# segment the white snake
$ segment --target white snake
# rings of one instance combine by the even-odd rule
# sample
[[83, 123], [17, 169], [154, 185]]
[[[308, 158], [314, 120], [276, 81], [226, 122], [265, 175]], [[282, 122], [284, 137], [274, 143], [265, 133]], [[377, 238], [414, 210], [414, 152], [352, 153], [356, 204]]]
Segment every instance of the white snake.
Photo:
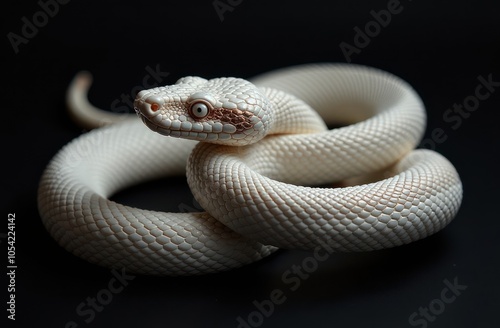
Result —
[[[88, 75], [78, 75], [68, 90], [68, 102], [75, 116], [87, 126], [96, 126], [99, 122], [115, 123], [84, 134], [67, 145], [54, 157], [42, 176], [38, 196], [39, 211], [46, 228], [59, 244], [72, 253], [95, 264], [112, 268], [125, 268], [130, 272], [159, 275], [194, 275], [228, 270], [259, 260], [279, 248], [313, 250], [326, 245], [339, 252], [376, 250], [406, 244], [433, 234], [447, 225], [458, 211], [462, 197], [462, 186], [456, 170], [444, 157], [430, 150], [414, 150], [425, 130], [425, 111], [420, 98], [408, 84], [389, 73], [362, 66], [338, 64], [319, 64], [293, 67], [272, 72], [248, 81], [232, 78], [206, 80], [196, 77], [181, 78], [175, 85], [140, 91], [135, 102], [136, 111], [148, 127], [162, 134], [209, 142], [202, 142], [166, 137], [148, 130], [136, 116], [117, 122], [115, 115], [95, 109], [85, 97], [91, 82]], [[143, 181], [186, 172], [193, 195], [207, 212], [195, 213], [164, 213], [133, 208], [111, 201], [107, 198], [120, 189]], [[332, 188], [308, 187], [354, 178], [348, 181], [354, 186]], [[322, 119], [328, 123], [347, 125], [328, 131]], [[373, 182], [365, 181], [370, 174], [380, 180]]]

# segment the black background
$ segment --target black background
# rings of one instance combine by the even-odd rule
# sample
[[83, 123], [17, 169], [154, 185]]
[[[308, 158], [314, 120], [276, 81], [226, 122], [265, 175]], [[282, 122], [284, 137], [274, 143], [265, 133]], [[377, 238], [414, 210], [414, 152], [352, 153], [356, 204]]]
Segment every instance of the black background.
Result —
[[[249, 77], [277, 68], [312, 62], [346, 62], [339, 43], [354, 44], [355, 26], [363, 28], [373, 18], [370, 12], [387, 9], [388, 1], [329, 2], [314, 0], [292, 2], [255, 0], [233, 1], [233, 10], [225, 12], [221, 21], [211, 1], [155, 1], [143, 0], [137, 3], [113, 1], [72, 1], [59, 7], [58, 12], [15, 52], [7, 36], [9, 32], [22, 36], [23, 17], [30, 21], [41, 8], [36, 2], [6, 2], [1, 14], [3, 23], [2, 118], [3, 170], [0, 232], [7, 232], [7, 213], [16, 213], [16, 240], [18, 268], [16, 278], [16, 321], [7, 324], [22, 327], [64, 327], [70, 320], [83, 327], [238, 327], [237, 317], [247, 318], [256, 308], [253, 302], [266, 300], [274, 289], [282, 290], [286, 298], [262, 323], [262, 327], [411, 327], [409, 315], [440, 298], [448, 280], [468, 287], [427, 326], [432, 327], [491, 327], [499, 325], [500, 289], [498, 186], [498, 115], [500, 100], [499, 88], [457, 127], [443, 119], [444, 112], [474, 93], [480, 75], [500, 82], [500, 13], [493, 1], [401, 1], [402, 10], [358, 53], [352, 54], [351, 62], [378, 67], [400, 76], [411, 84], [422, 97], [428, 112], [427, 140], [432, 140], [432, 131], [442, 128], [447, 137], [444, 142], [426, 143], [424, 147], [435, 148], [454, 163], [462, 178], [465, 192], [462, 207], [456, 218], [446, 229], [427, 239], [398, 248], [368, 253], [332, 255], [293, 291], [281, 276], [294, 265], [299, 265], [311, 254], [297, 251], [281, 251], [260, 262], [229, 272], [198, 277], [170, 278], [138, 276], [88, 323], [76, 311], [77, 306], [106, 287], [113, 275], [109, 270], [92, 265], [68, 253], [54, 242], [42, 225], [36, 206], [37, 183], [45, 166], [63, 145], [85, 132], [68, 118], [64, 103], [65, 89], [76, 72], [83, 69], [91, 71], [96, 79], [89, 96], [96, 106], [109, 109], [114, 101], [142, 84], [148, 66], [169, 73], [161, 84], [171, 84], [184, 75]], [[141, 185], [121, 193], [114, 198], [127, 204], [156, 209], [177, 211], [179, 204], [192, 204], [192, 197], [183, 178]], [[0, 302], [5, 309], [8, 296], [4, 271], [7, 261], [7, 239], [1, 237], [2, 278], [0, 288]], [[9, 314], [2, 308], [2, 320]]]

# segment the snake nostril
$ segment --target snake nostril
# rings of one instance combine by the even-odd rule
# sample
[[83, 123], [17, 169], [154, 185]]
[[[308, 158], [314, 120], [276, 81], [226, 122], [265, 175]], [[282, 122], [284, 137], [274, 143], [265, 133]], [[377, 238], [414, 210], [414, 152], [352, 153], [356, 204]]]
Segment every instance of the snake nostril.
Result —
[[149, 108], [153, 113], [158, 111], [162, 106], [163, 102], [164, 102], [162, 98], [158, 96], [154, 95], [146, 98], [145, 101], [148, 105], [149, 103]]
[[159, 111], [160, 105], [157, 103], [153, 103], [150, 105], [150, 109], [154, 112], [156, 112], [158, 109]]

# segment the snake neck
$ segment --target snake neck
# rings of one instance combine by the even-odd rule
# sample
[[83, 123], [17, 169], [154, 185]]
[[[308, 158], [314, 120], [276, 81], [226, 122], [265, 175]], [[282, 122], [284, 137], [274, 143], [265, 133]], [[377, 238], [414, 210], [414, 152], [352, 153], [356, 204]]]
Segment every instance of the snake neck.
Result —
[[294, 96], [279, 90], [271, 88], [262, 88], [263, 92], [273, 107], [272, 121], [267, 135], [278, 134], [294, 134], [311, 133], [325, 131], [327, 127], [323, 120], [315, 110], [303, 101]]

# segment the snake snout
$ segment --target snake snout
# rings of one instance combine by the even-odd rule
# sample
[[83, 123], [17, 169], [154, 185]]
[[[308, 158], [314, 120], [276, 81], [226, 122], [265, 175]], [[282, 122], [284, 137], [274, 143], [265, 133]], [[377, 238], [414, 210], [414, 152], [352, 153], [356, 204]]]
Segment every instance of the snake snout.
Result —
[[134, 102], [134, 108], [137, 114], [150, 118], [156, 116], [161, 108], [164, 102], [160, 97], [154, 96], [149, 96], [145, 97], [148, 91], [144, 90], [137, 94], [137, 96]]

